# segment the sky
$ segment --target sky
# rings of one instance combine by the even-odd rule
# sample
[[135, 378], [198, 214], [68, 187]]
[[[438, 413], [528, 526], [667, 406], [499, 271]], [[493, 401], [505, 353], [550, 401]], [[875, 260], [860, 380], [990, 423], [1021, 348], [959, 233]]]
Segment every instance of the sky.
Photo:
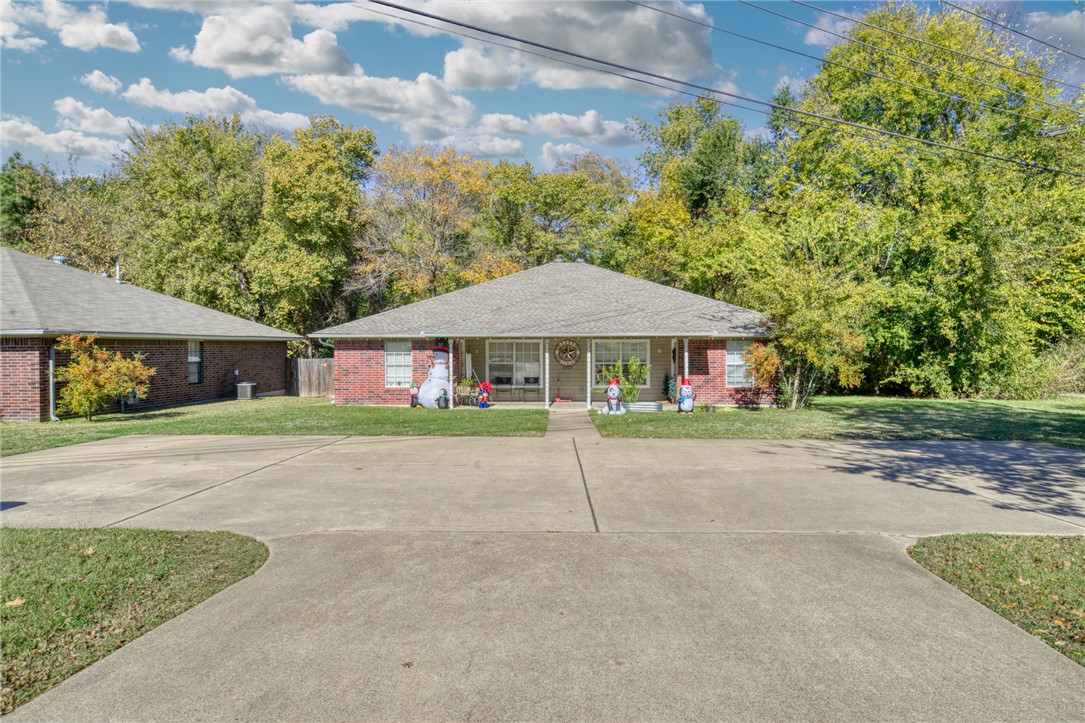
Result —
[[[548, 170], [589, 150], [632, 162], [643, 147], [625, 128], [631, 116], [652, 119], [676, 94], [588, 69], [574, 67], [447, 32], [449, 26], [423, 18], [430, 28], [407, 21], [405, 13], [369, 2], [252, 2], [245, 0], [120, 0], [104, 3], [0, 0], [0, 151], [6, 159], [12, 152], [61, 172], [102, 173], [128, 144], [130, 130], [183, 121], [185, 114], [239, 114], [248, 125], [284, 135], [307, 125], [311, 114], [331, 114], [341, 122], [374, 130], [380, 149], [430, 143], [493, 160], [506, 159]], [[783, 84], [800, 85], [817, 70], [816, 60], [729, 36], [704, 26], [715, 25], [819, 58], [838, 39], [825, 31], [843, 32], [851, 23], [787, 1], [757, 0], [756, 4], [816, 26], [812, 28], [736, 2], [652, 3], [678, 17], [622, 0], [586, 2], [394, 1], [429, 13], [650, 72], [765, 101]], [[1085, 5], [1082, 1], [1028, 2], [1014, 1], [985, 3], [1027, 33], [1085, 55]], [[871, 6], [853, 2], [819, 2], [817, 7], [856, 17]], [[731, 108], [751, 135], [764, 131], [765, 115]], [[1062, 78], [1085, 83], [1085, 61], [1071, 62], [1068, 55]]]

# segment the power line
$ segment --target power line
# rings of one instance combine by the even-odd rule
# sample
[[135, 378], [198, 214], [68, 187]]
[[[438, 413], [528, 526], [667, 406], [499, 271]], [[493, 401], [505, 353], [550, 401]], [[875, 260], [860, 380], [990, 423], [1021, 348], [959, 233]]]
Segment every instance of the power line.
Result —
[[928, 46], [991, 65], [1016, 72], [1020, 74], [1059, 84], [1080, 91], [1082, 87], [1041, 74], [1031, 72], [1012, 65], [1006, 64], [947, 47], [919, 38], [839, 13], [818, 7], [801, 0], [788, 0], [792, 3], [857, 24]]
[[946, 0], [941, 0], [944, 4], [971, 15], [991, 24], [1028, 39], [1037, 42], [1053, 49], [1084, 61], [1085, 57], [1066, 49], [1035, 37], [1006, 25], [966, 8], [955, 4]]
[[949, 99], [974, 105], [993, 111], [1007, 113], [1021, 118], [1035, 121], [1039, 123], [1047, 123], [1045, 119], [992, 105], [963, 96], [920, 86], [884, 75], [864, 70], [836, 61], [789, 48], [719, 27], [711, 23], [704, 22], [635, 0], [625, 0], [630, 4], [657, 12], [719, 32], [816, 61], [839, 67], [874, 78], [885, 80], [908, 88], [938, 95]]
[[1005, 157], [912, 136], [858, 123], [757, 99], [643, 70], [529, 40], [512, 35], [444, 17], [384, 0], [366, 0], [368, 2], [478, 32], [573, 57], [595, 64], [603, 65], [710, 93], [733, 98], [741, 101], [863, 130], [890, 137], [911, 141], [925, 145], [1007, 163], [1020, 167], [1085, 178], [1085, 174], [1042, 165], [1027, 161]]
[[[706, 99], [704, 93], [696, 93], [609, 69], [591, 66], [564, 58], [556, 57], [514, 45], [496, 41], [491, 38], [480, 38], [439, 25], [425, 22], [415, 18], [403, 17], [364, 6], [359, 7], [365, 11], [388, 18], [429, 28], [486, 44], [504, 48], [590, 71], [607, 74], [696, 99]], [[792, 118], [788, 120], [802, 125], [850, 135], [880, 144], [884, 147], [893, 147], [895, 143], [889, 138], [867, 134], [848, 127], [836, 126], [800, 118]], [[771, 117], [774, 111], [745, 106], [738, 103], [717, 98], [707, 98], [713, 102], [738, 109]], [[957, 158], [957, 156], [945, 153], [931, 147], [921, 146], [908, 148], [942, 158]]]
[[1003, 92], [1010, 93], [1030, 102], [1046, 105], [1057, 110], [1074, 113], [1072, 109], [1065, 106], [1042, 99], [1026, 95], [1019, 91], [956, 72], [944, 67], [927, 63], [923, 61], [891, 50], [886, 48], [853, 38], [826, 28], [822, 28], [813, 23], [808, 22], [753, 3], [746, 0], [735, 0], [739, 3], [844, 40], [926, 68]]

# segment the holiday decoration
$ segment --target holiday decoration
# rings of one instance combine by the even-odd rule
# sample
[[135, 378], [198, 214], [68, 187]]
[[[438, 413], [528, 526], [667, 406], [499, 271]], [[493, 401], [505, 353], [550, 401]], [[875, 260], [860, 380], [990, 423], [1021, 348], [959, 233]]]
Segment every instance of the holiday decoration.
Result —
[[489, 397], [492, 391], [492, 385], [488, 382], [481, 382], [478, 386], [478, 407], [481, 409], [485, 409], [490, 407]]
[[679, 389], [678, 406], [679, 413], [692, 413], [694, 409], [694, 402], [696, 398], [692, 385], [688, 379], [683, 379]]
[[418, 389], [418, 400], [420, 405], [427, 408], [438, 408], [438, 400], [443, 396], [447, 409], [449, 385], [450, 387], [448, 366], [449, 354], [448, 346], [434, 346], [432, 364], [426, 379]]
[[627, 413], [620, 399], [621, 394], [620, 379], [614, 378], [609, 381], [606, 393], [606, 404], [600, 413], [609, 415], [613, 414], [618, 415]]
[[418, 397], [419, 391], [417, 383], [412, 382], [410, 386], [410, 405], [413, 409], [421, 406]]

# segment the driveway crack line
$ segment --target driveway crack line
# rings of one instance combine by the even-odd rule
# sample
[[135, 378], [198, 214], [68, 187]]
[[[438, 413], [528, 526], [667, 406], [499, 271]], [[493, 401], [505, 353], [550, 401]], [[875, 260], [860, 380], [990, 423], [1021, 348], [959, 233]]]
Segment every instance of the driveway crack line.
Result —
[[600, 530], [587, 482], [582, 463], [577, 446], [575, 436], [572, 441], [578, 464], [583, 485], [592, 519], [595, 532], [599, 534]]
[[257, 468], [223, 481], [149, 508], [103, 526], [109, 528], [143, 515], [157, 510], [216, 488], [294, 459], [304, 455], [324, 448], [343, 441], [350, 436], [344, 436], [334, 440], [303, 451], [288, 457]]

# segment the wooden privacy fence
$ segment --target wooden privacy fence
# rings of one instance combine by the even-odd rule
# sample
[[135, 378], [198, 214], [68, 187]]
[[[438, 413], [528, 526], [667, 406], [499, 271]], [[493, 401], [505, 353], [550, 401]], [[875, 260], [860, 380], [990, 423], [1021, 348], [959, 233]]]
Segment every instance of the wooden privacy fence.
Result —
[[301, 397], [332, 396], [334, 388], [334, 359], [323, 359], [297, 358], [292, 361], [292, 376], [291, 393]]

